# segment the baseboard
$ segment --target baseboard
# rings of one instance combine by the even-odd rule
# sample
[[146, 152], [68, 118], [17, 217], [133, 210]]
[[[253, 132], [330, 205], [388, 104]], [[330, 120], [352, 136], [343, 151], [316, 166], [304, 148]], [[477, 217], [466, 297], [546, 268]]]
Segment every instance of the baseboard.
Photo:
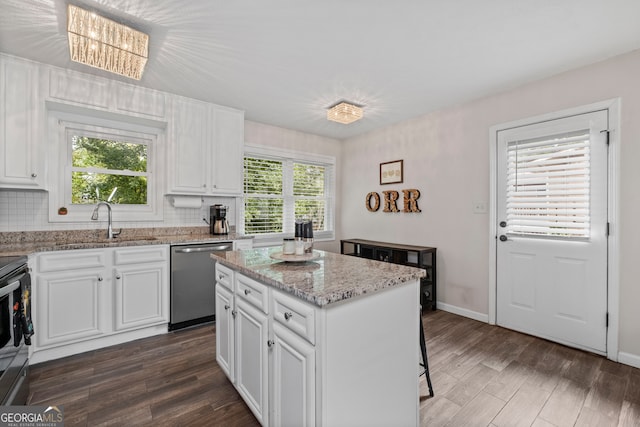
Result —
[[489, 319], [488, 314], [481, 313], [466, 309], [455, 306], [438, 301], [437, 304], [437, 309], [438, 309], [469, 318], [486, 323], [488, 323]]
[[640, 368], [640, 356], [628, 353], [623, 352], [619, 352], [618, 355], [618, 362], [638, 368]]

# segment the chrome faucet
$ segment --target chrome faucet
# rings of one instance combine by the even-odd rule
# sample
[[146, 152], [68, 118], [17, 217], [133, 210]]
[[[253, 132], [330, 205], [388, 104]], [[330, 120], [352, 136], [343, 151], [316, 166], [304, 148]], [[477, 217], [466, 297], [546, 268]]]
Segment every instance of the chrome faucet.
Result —
[[91, 216], [91, 220], [98, 220], [98, 214], [99, 208], [103, 205], [107, 207], [108, 211], [108, 220], [107, 239], [112, 239], [116, 237], [120, 234], [122, 230], [114, 232], [112, 226], [112, 209], [110, 204], [106, 202], [99, 202], [96, 206]]

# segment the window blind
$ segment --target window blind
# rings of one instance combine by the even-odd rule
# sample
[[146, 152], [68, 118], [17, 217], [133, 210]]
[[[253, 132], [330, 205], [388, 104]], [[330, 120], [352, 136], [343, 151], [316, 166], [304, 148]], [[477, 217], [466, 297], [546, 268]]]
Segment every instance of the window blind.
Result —
[[322, 233], [331, 229], [332, 223], [330, 215], [333, 190], [333, 165], [318, 164], [291, 159], [263, 158], [256, 156], [244, 156], [244, 193], [245, 197], [244, 208], [244, 233], [249, 234], [260, 235], [281, 233], [293, 235], [295, 219], [303, 218], [312, 220], [314, 231]]
[[244, 204], [245, 234], [252, 234], [278, 233], [283, 231], [283, 210], [284, 206], [282, 173], [283, 165], [281, 161], [275, 160], [244, 157], [244, 189], [245, 197]]
[[584, 239], [590, 236], [590, 130], [576, 132], [539, 139], [508, 142], [507, 209], [507, 233], [511, 234]]

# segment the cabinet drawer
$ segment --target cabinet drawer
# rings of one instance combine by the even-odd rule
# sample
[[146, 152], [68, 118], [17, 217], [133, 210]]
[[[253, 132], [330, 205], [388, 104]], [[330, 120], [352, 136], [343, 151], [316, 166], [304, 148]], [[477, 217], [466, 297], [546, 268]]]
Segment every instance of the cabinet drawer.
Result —
[[41, 273], [74, 270], [89, 268], [103, 268], [106, 263], [106, 251], [101, 248], [96, 250], [80, 250], [55, 252], [38, 255], [37, 271]]
[[114, 252], [114, 261], [115, 265], [120, 265], [137, 264], [153, 262], [162, 262], [168, 260], [168, 246], [164, 245], [159, 245], [155, 246], [149, 246], [129, 248], [117, 249]]
[[216, 282], [225, 287], [230, 291], [233, 291], [233, 271], [227, 267], [223, 265], [216, 261], [215, 268]]
[[315, 345], [315, 308], [293, 297], [280, 292], [273, 291], [272, 295], [273, 305], [273, 316], [275, 320], [285, 326], [292, 331], [301, 336], [311, 343]]
[[235, 281], [236, 286], [235, 293], [240, 297], [256, 307], [266, 314], [268, 313], [268, 297], [266, 285], [260, 283], [254, 280], [237, 273]]

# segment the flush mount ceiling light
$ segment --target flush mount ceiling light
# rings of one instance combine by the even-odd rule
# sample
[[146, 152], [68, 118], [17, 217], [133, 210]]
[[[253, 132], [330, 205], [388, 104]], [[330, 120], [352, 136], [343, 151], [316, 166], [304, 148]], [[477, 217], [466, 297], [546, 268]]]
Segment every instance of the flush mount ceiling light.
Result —
[[148, 46], [149, 36], [141, 32], [103, 17], [94, 13], [69, 4], [68, 9], [68, 38], [71, 60], [137, 80], [141, 79], [148, 56]]
[[358, 120], [363, 117], [363, 110], [361, 106], [349, 103], [345, 101], [341, 101], [328, 109], [327, 114], [327, 119], [333, 121], [344, 124], [349, 124]]

